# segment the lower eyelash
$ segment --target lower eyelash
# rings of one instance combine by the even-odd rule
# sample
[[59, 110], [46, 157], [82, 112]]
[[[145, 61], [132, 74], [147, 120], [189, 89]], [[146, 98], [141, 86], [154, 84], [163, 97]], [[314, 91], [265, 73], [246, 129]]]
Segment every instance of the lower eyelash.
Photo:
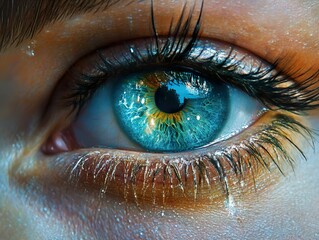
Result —
[[[238, 143], [228, 147], [228, 143], [218, 149], [212, 150], [202, 150], [198, 153], [184, 154], [158, 155], [146, 153], [142, 154], [113, 151], [96, 151], [77, 155], [72, 162], [66, 169], [65, 173], [71, 183], [84, 187], [86, 190], [94, 188], [100, 193], [102, 197], [106, 194], [124, 198], [126, 201], [147, 202], [164, 204], [168, 202], [181, 201], [192, 202], [207, 198], [212, 199], [223, 196], [227, 198], [231, 193], [233, 186], [237, 188], [239, 183], [246, 185], [255, 185], [262, 171], [272, 172], [278, 170], [283, 176], [287, 165], [293, 169], [296, 162], [292, 156], [298, 155], [305, 159], [305, 155], [295, 142], [288, 135], [296, 134], [308, 141], [312, 140], [313, 134], [311, 130], [290, 116], [284, 114], [276, 113], [270, 124], [262, 125], [259, 132]], [[62, 158], [60, 162], [66, 162]]]

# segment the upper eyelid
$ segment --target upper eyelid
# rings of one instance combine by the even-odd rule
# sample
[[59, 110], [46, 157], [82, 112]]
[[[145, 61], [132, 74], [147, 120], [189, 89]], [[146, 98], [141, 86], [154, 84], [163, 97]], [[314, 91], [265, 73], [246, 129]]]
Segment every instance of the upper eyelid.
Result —
[[[57, 77], [62, 77], [63, 73], [65, 73], [72, 63], [75, 63], [78, 59], [95, 50], [95, 49], [110, 45], [115, 43], [116, 39], [112, 39], [110, 42], [106, 42], [101, 40], [99, 40], [99, 42], [96, 46], [98, 47], [91, 49], [85, 48], [85, 50], [76, 48], [76, 44], [79, 44], [79, 42], [83, 45], [83, 41], [78, 41], [74, 43], [74, 45], [75, 49], [80, 50], [81, 50], [79, 54], [76, 54], [76, 56], [70, 55], [72, 56], [68, 56], [68, 58], [71, 58], [71, 62], [70, 62], [62, 67], [62, 73]], [[57, 29], [53, 29], [50, 35], [48, 36], [52, 37], [53, 35], [51, 34], [58, 34], [54, 31]], [[54, 42], [55, 45], [53, 47], [55, 48], [61, 45], [61, 43]], [[64, 31], [68, 31], [70, 30], [70, 35], [74, 34], [70, 29], [65, 28]], [[40, 50], [40, 46], [37, 50], [40, 52], [41, 51], [45, 51], [45, 49], [42, 49], [42, 45]], [[232, 43], [231, 39], [227, 39], [224, 41]], [[61, 67], [62, 64], [58, 64], [60, 65], [55, 65], [56, 68]], [[218, 38], [218, 34], [217, 36], [212, 36], [214, 39]], [[270, 60], [271, 60], [271, 56], [265, 59]], [[235, 32], [233, 33], [237, 33], [240, 38], [240, 33]], [[149, 34], [144, 36], [146, 37], [150, 37]], [[255, 49], [251, 49], [255, 54]], [[87, 25], [84, 25], [85, 30], [87, 27]], [[91, 42], [87, 42], [90, 43], [87, 45], [92, 45]], [[39, 43], [42, 40], [44, 39], [39, 39]], [[121, 37], [120, 41], [124, 41]], [[37, 58], [41, 61], [41, 57]], [[205, 37], [210, 37], [207, 35], [205, 35]], [[100, 35], [103, 35], [102, 31]], [[68, 41], [68, 38], [64, 40]], [[267, 45], [266, 48], [270, 48]], [[266, 57], [263, 54], [262, 57]], [[61, 62], [61, 59], [59, 59], [59, 62]], [[278, 51], [281, 50], [277, 48]], [[112, 28], [112, 30], [116, 30], [114, 29]], [[135, 37], [134, 35], [133, 38]], [[248, 48], [243, 48], [246, 49]]]
[[[115, 8], [133, 4], [142, 1], [132, 0], [125, 4], [123, 0], [118, 1], [112, 0], [92, 0], [94, 1], [83, 0], [77, 1], [63, 0], [63, 6], [60, 0], [54, 2], [46, 0], [41, 2], [42, 5], [37, 6], [37, 2], [41, 1], [35, 1], [13, 2], [12, 4], [8, 2], [4, 1], [1, 7], [2, 11], [1, 13], [3, 24], [4, 25], [5, 21], [9, 21], [11, 23], [6, 25], [11, 27], [10, 29], [0, 28], [1, 36], [7, 40], [0, 41], [0, 45], [11, 45], [14, 43], [15, 46], [30, 35], [36, 39], [38, 33], [45, 32], [47, 26], [51, 28], [55, 23], [57, 19], [61, 22], [67, 23], [72, 20], [74, 16], [77, 20], [82, 17], [86, 12], [92, 12], [97, 15], [102, 16], [105, 10], [109, 10], [109, 7]], [[215, 10], [212, 10], [212, 14], [220, 9], [220, 12], [230, 13], [226, 20], [229, 21], [232, 15], [237, 15], [231, 11], [239, 6], [248, 11], [255, 7], [252, 1], [239, 3], [234, 1], [234, 3], [230, 2], [212, 3], [214, 2], [205, 1], [205, 9], [207, 4], [207, 10], [216, 5]], [[252, 26], [257, 32], [259, 31], [253, 27], [259, 26], [258, 21], [251, 22], [249, 18], [251, 12], [244, 11], [239, 20], [239, 22], [243, 22], [247, 27]], [[287, 7], [293, 10], [300, 10], [300, 5], [295, 6], [294, 4], [285, 4], [285, 8]], [[51, 18], [48, 25], [42, 19], [49, 18]], [[39, 13], [38, 8], [42, 8], [39, 16], [34, 13]], [[240, 32], [235, 32], [232, 33], [240, 36]], [[309, 6], [305, 6], [305, 9], [313, 9]], [[37, 16], [37, 21], [32, 21], [35, 16]], [[268, 8], [266, 12], [261, 11], [262, 14], [268, 13]], [[37, 29], [37, 25], [41, 25], [41, 29]], [[254, 19], [259, 16], [256, 12]], [[23, 14], [25, 10], [29, 14]], [[20, 27], [14, 27], [16, 23]], [[276, 53], [280, 49], [274, 49]], [[282, 28], [288, 27], [283, 24]], [[266, 28], [268, 27], [262, 25], [261, 27]], [[265, 7], [269, 7], [266, 2]], [[72, 9], [69, 9], [70, 5], [72, 5]], [[305, 16], [309, 12], [304, 12]], [[315, 33], [310, 35], [315, 37]], [[54, 9], [54, 11], [49, 11], [50, 9]], [[239, 42], [244, 41], [241, 38]], [[143, 9], [145, 6], [140, 5]], [[288, 15], [284, 12], [285, 17]], [[278, 7], [282, 7], [280, 3]], [[259, 39], [257, 35], [255, 39]], [[23, 2], [23, 7], [20, 6]], [[30, 25], [30, 20], [33, 23]], [[312, 43], [309, 39], [310, 45]]]
[[[187, 10], [185, 5], [179, 17], [174, 24], [172, 23], [169, 28], [169, 35], [166, 41], [159, 50], [159, 35], [157, 31], [153, 3], [151, 6], [151, 25], [153, 30], [155, 45], [158, 57], [164, 56], [167, 61], [173, 61], [177, 58], [183, 59], [189, 52], [190, 54], [192, 48], [195, 44], [200, 35], [200, 30], [202, 22], [203, 1], [201, 1], [200, 10], [199, 14], [193, 14], [194, 9], [197, 7], [195, 3], [191, 8]], [[310, 78], [306, 79], [304, 84], [301, 86], [296, 85], [290, 80], [294, 80], [289, 75], [285, 75], [282, 71], [278, 71], [275, 78], [272, 76], [268, 77], [279, 65], [277, 60], [274, 64], [270, 64], [269, 69], [259, 69], [254, 72], [252, 70], [246, 74], [237, 74], [234, 70], [231, 77], [243, 78], [247, 81], [240, 84], [250, 84], [250, 82], [256, 83], [259, 78], [265, 79], [264, 83], [271, 80], [277, 80], [267, 86], [268, 87], [275, 87], [279, 85], [277, 79], [279, 77], [281, 82], [289, 85], [290, 86], [294, 85], [295, 87], [294, 92], [296, 89], [301, 96], [300, 98], [307, 101], [308, 105], [304, 106], [302, 110], [308, 110], [318, 106], [318, 98], [315, 97], [319, 90], [308, 90], [317, 83], [316, 75], [314, 75]], [[289, 108], [289, 110], [297, 112], [302, 104], [295, 104], [297, 105]], [[190, 35], [192, 36], [189, 41], [185, 43], [185, 38]], [[181, 44], [185, 44], [186, 45], [182, 50], [178, 50]], [[173, 38], [173, 44], [170, 44], [169, 38]], [[225, 66], [226, 72], [232, 72]], [[244, 90], [250, 90], [248, 85]], [[282, 104], [279, 108], [286, 108]], [[298, 90], [307, 90], [305, 93]], [[254, 89], [251, 93], [254, 97]], [[296, 97], [296, 95], [291, 95], [291, 97]], [[279, 87], [275, 90], [281, 90]], [[220, 65], [225, 65], [225, 62]], [[266, 104], [266, 101], [262, 102]], [[230, 64], [231, 68], [232, 64]], [[102, 70], [103, 72], [103, 65]]]
[[[110, 31], [106, 31], [96, 25], [90, 25], [94, 31], [98, 30], [99, 31], [96, 35], [97, 42], [89, 41], [86, 37], [82, 42], [84, 36], [82, 31], [77, 31], [80, 29], [87, 30], [88, 28], [87, 24], [91, 23], [91, 20], [95, 20], [99, 19], [99, 25], [107, 24], [108, 22], [106, 16], [109, 15], [108, 12], [98, 12], [90, 17], [87, 22], [87, 16], [75, 16], [77, 21], [65, 20], [61, 19], [63, 23], [62, 30], [59, 25], [58, 29], [54, 26], [50, 27], [34, 38], [37, 43], [35, 54], [38, 55], [37, 52], [43, 55], [41, 52], [44, 52], [43, 46], [43, 40], [49, 40], [53, 48], [61, 49], [61, 42], [55, 41], [50, 41], [53, 39], [59, 39], [59, 41], [63, 40], [63, 43], [67, 43], [64, 45], [71, 45], [67, 38], [66, 38], [60, 34], [66, 32], [71, 37], [73, 41], [76, 36], [77, 39], [72, 46], [76, 51], [76, 55], [75, 52], [69, 53], [66, 58], [71, 60], [68, 64], [64, 64], [64, 70], [62, 67], [62, 72], [66, 72], [68, 67], [78, 59], [88, 54], [96, 49], [113, 44], [118, 41], [123, 41], [127, 39], [132, 39], [140, 37], [150, 37], [150, 33], [146, 33], [142, 36], [133, 34], [129, 35], [125, 35], [122, 37], [111, 38], [106, 40], [105, 33]], [[226, 42], [233, 43], [232, 39], [226, 34], [232, 33], [239, 37], [238, 42], [240, 43], [245, 42], [241, 33], [242, 32], [231, 30], [225, 29], [224, 33], [219, 33], [211, 35], [209, 32], [205, 33], [205, 37], [211, 37], [215, 39], [220, 39]], [[274, 49], [278, 54], [281, 49], [277, 46], [271, 46], [271, 48], [267, 45], [262, 48], [266, 51], [265, 55], [263, 54], [258, 54], [260, 52], [254, 48], [252, 49], [246, 46], [238, 45], [242, 48], [251, 50], [258, 55], [264, 57], [271, 62], [275, 59], [276, 55], [274, 56], [271, 52], [268, 56], [269, 49]], [[143, 11], [147, 14], [149, 7], [143, 3], [139, 5]], [[83, 43], [87, 43], [87, 47], [78, 49], [77, 44], [83, 46]], [[139, 20], [135, 18], [135, 15], [131, 15], [134, 21], [134, 25]], [[256, 36], [256, 39], [260, 39], [263, 35], [262, 33]], [[286, 50], [282, 52], [288, 54], [294, 52]], [[230, 3], [229, 9], [232, 10], [232, 6]], [[32, 42], [26, 42], [26, 44], [32, 44]], [[110, 12], [110, 19], [112, 19], [112, 15]], [[168, 13], [169, 17], [170, 18], [172, 14]], [[212, 20], [219, 20], [212, 17]], [[112, 27], [112, 31], [117, 29]], [[205, 9], [205, 11], [210, 11], [209, 9]], [[247, 24], [253, 24], [248, 21]], [[71, 29], [69, 27], [71, 26], [75, 26]], [[212, 29], [213, 29], [218, 26], [213, 26]], [[69, 50], [64, 49], [66, 53]], [[24, 45], [25, 48], [30, 46]], [[231, 20], [227, 17], [227, 21]], [[82, 23], [79, 26], [78, 23]], [[114, 26], [118, 26], [115, 23]], [[205, 19], [205, 24], [207, 22]], [[62, 66], [55, 66], [58, 67]]]
[[[318, 107], [319, 92], [319, 88], [312, 88], [318, 81], [317, 74], [305, 79], [302, 83], [297, 83], [291, 77], [276, 69], [277, 63], [271, 64], [264, 63], [262, 59], [245, 52], [241, 56], [235, 47], [226, 46], [226, 53], [221, 50], [215, 50], [213, 54], [207, 45], [200, 46], [204, 51], [199, 50], [197, 55], [190, 51], [190, 56], [183, 55], [185, 59], [178, 58], [182, 67], [188, 60], [191, 67], [198, 67], [191, 70], [198, 70], [199, 74], [204, 71], [208, 72], [208, 77], [211, 72], [217, 72], [229, 78], [229, 82], [241, 88], [254, 97], [258, 98], [267, 106], [271, 108], [278, 108], [290, 111], [296, 113], [302, 113], [306, 110], [310, 110]], [[143, 55], [147, 54], [151, 58], [153, 57], [169, 64], [170, 58], [166, 59], [165, 55], [158, 57], [159, 51], [154, 49], [152, 37], [149, 41], [151, 45], [146, 51], [137, 47], [132, 43], [128, 42], [122, 51], [125, 60], [121, 59], [121, 52], [118, 59], [110, 54], [110, 59], [99, 52], [99, 57], [93, 69], [97, 69], [98, 75], [87, 75], [83, 73], [79, 76], [78, 87], [85, 86], [92, 86], [87, 83], [91, 83], [95, 90], [104, 82], [103, 78], [111, 77], [112, 69], [116, 72], [118, 68], [122, 69], [121, 74], [126, 67], [130, 70], [132, 66], [127, 58], [133, 57], [134, 68], [138, 67], [139, 63], [147, 66], [152, 63]], [[206, 50], [210, 53], [210, 57], [201, 61], [200, 58], [201, 53], [206, 54]], [[67, 98], [72, 102], [78, 93], [73, 91]], [[139, 44], [143, 46], [147, 44], [147, 40], [140, 40], [145, 44]], [[168, 40], [162, 39], [161, 44], [165, 44]], [[206, 43], [199, 39], [196, 44]], [[88, 94], [91, 96], [94, 91]], [[173, 60], [172, 64], [177, 64]], [[179, 51], [183, 52], [183, 48]], [[167, 51], [169, 55], [171, 51]], [[179, 54], [178, 50], [175, 54]], [[143, 54], [140, 52], [148, 52]], [[249, 62], [253, 62], [252, 66]], [[126, 55], [126, 52], [131, 55]], [[298, 72], [303, 72], [303, 69]], [[195, 43], [194, 47], [197, 47]], [[153, 59], [152, 61], [158, 61]]]

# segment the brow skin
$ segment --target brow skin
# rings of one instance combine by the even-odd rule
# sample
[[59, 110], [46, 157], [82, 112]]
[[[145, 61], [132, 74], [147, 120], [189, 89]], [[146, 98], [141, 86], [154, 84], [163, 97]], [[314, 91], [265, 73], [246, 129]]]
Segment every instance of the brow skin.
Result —
[[104, 10], [116, 4], [126, 2], [128, 3], [132, 1], [120, 0], [43, 0], [0, 0], [0, 51], [2, 51], [6, 48], [12, 46], [16, 46], [26, 39], [30, 39], [37, 33], [43, 29], [43, 27], [49, 24], [66, 19], [78, 14], [82, 14], [94, 11]]

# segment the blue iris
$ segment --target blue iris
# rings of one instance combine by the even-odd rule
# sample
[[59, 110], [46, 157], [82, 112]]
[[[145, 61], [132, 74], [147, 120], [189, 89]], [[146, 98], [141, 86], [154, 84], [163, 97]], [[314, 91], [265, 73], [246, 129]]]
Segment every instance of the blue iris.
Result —
[[117, 84], [114, 95], [114, 107], [115, 113], [125, 133], [134, 141], [147, 151], [166, 152], [176, 152], [185, 151], [204, 146], [212, 142], [218, 135], [226, 121], [229, 108], [229, 93], [228, 88], [225, 84], [213, 83], [200, 76], [187, 72], [168, 71], [164, 72], [143, 73], [128, 76], [124, 80]]

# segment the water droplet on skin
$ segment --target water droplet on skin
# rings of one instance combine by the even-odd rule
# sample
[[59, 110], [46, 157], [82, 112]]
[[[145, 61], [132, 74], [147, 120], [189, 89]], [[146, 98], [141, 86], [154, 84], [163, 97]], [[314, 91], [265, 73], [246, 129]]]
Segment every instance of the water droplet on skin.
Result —
[[244, 187], [245, 186], [245, 182], [243, 181], [240, 182], [241, 187]]
[[35, 51], [36, 43], [35, 41], [31, 41], [29, 45], [28, 45], [23, 49], [22, 49], [28, 56], [33, 57], [35, 56]]
[[128, 16], [127, 18], [129, 22], [129, 26], [131, 31], [133, 31], [133, 23], [134, 25], [133, 17], [132, 16]]
[[229, 213], [229, 215], [235, 216], [233, 215], [235, 215], [237, 210], [236, 208], [234, 199], [232, 195], [229, 195], [227, 200], [225, 202], [225, 206]]

